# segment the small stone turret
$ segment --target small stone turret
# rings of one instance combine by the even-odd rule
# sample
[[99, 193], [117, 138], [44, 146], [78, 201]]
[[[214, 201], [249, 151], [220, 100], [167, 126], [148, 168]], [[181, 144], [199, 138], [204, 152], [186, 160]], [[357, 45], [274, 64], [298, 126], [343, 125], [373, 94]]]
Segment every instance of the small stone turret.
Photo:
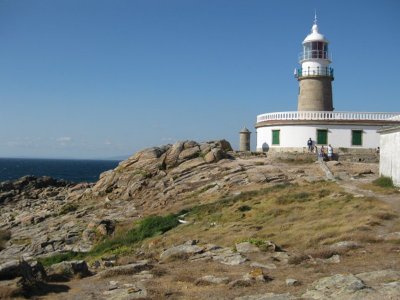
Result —
[[246, 127], [242, 127], [244, 128], [240, 131], [240, 136], [239, 151], [250, 151], [250, 137], [251, 133]]

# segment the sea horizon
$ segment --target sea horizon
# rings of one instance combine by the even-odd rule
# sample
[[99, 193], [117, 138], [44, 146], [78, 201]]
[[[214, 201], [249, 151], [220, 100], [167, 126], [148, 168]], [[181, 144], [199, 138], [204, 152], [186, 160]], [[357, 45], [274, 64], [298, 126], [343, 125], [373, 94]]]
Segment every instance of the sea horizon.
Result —
[[95, 182], [99, 179], [99, 175], [104, 172], [115, 168], [121, 160], [92, 159], [79, 159], [39, 158], [18, 158], [0, 158], [0, 182], [17, 179], [26, 176], [37, 176], [35, 177], [47, 176], [72, 182]]

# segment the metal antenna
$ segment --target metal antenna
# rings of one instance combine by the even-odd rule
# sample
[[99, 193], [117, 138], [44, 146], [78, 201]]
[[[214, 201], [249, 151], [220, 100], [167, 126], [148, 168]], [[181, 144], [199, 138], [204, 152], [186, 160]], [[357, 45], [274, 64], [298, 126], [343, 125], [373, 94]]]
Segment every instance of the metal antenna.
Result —
[[317, 24], [317, 12], [315, 8], [314, 22], [314, 24]]

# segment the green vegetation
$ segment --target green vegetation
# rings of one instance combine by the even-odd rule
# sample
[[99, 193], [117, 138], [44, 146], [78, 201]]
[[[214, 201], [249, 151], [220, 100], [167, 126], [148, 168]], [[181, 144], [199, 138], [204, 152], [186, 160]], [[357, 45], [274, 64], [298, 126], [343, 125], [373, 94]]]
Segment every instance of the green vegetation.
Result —
[[82, 259], [86, 256], [85, 253], [74, 252], [70, 251], [72, 252], [68, 252], [56, 254], [52, 256], [40, 258], [39, 260], [43, 265], [44, 266], [49, 266], [65, 261], [73, 260]]
[[171, 214], [166, 216], [150, 216], [145, 218], [137, 223], [129, 230], [121, 232], [114, 237], [106, 239], [97, 244], [92, 250], [86, 253], [69, 252], [58, 254], [53, 256], [39, 259], [44, 266], [49, 266], [53, 264], [68, 260], [81, 259], [88, 257], [94, 257], [108, 253], [125, 253], [131, 251], [134, 246], [147, 238], [162, 234], [171, 229], [179, 225], [178, 216], [181, 214]]
[[11, 232], [8, 230], [0, 230], [0, 251], [4, 249], [5, 248], [5, 244], [11, 237]]
[[78, 204], [74, 203], [68, 203], [63, 206], [62, 206], [60, 210], [59, 215], [63, 215], [68, 213], [76, 211], [78, 208], [79, 207]]
[[393, 178], [382, 176], [377, 179], [373, 181], [373, 184], [380, 187], [385, 188], [394, 188], [394, 185], [392, 179]]
[[180, 224], [178, 220], [178, 215], [171, 214], [166, 216], [150, 216], [144, 219], [138, 223], [138, 225], [127, 231], [119, 234], [116, 237], [104, 240], [98, 244], [90, 251], [90, 255], [95, 256], [103, 254], [107, 252], [114, 251], [125, 247], [129, 247], [147, 238], [157, 235], [162, 234]]
[[311, 198], [312, 194], [311, 194], [307, 192], [300, 192], [298, 193], [294, 193], [286, 195], [282, 195], [276, 198], [276, 203], [281, 205], [285, 205], [296, 202], [302, 202], [309, 201]]
[[238, 210], [238, 211], [243, 212], [250, 211], [251, 209], [251, 207], [247, 205], [243, 205], [239, 207]]
[[[131, 253], [147, 239], [146, 243], [151, 243], [154, 250], [193, 239], [228, 247], [232, 247], [237, 241], [248, 241], [262, 249], [268, 249], [269, 245], [266, 241], [271, 240], [284, 248], [294, 247], [303, 254], [308, 249], [314, 249], [345, 240], [351, 240], [363, 242], [374, 242], [372, 230], [386, 220], [396, 220], [397, 216], [389, 208], [387, 204], [372, 198], [359, 198], [347, 193], [335, 182], [320, 181], [312, 183], [296, 184], [287, 183], [256, 190], [242, 192], [238, 194], [224, 197], [212, 202], [191, 206], [196, 202], [190, 197], [193, 201], [187, 203], [189, 208], [178, 213], [164, 216], [150, 216], [127, 227], [123, 225], [118, 226], [115, 236], [101, 241], [88, 253], [65, 253], [49, 258], [43, 259], [42, 263], [47, 265], [69, 259], [96, 259], [106, 254], [113, 254], [123, 256]], [[184, 226], [179, 226], [178, 216], [184, 214], [188, 223]], [[326, 257], [332, 253], [311, 253], [316, 257]], [[298, 257], [291, 263], [300, 263], [304, 258]], [[164, 234], [163, 239], [158, 236]]]

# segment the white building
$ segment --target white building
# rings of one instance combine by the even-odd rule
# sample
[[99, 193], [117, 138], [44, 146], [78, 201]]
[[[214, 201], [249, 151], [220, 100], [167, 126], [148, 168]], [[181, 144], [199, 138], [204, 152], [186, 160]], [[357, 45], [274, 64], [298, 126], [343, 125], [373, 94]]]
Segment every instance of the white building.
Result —
[[335, 148], [342, 148], [358, 150], [365, 150], [376, 149], [379, 145], [380, 134], [376, 131], [383, 126], [400, 124], [399, 113], [367, 112], [346, 112], [334, 111], [332, 95], [332, 82], [334, 78], [334, 69], [330, 66], [331, 58], [328, 48], [329, 41], [319, 32], [316, 17], [311, 32], [303, 41], [303, 50], [299, 57], [300, 68], [295, 70], [295, 76], [299, 82], [298, 111], [266, 113], [257, 116], [257, 122], [255, 126], [257, 130], [257, 151], [304, 151], [307, 147], [307, 140], [311, 138], [314, 144], [319, 146], [331, 144]]
[[380, 176], [386, 176], [392, 178], [394, 185], [399, 186], [400, 188], [400, 157], [399, 153], [400, 149], [400, 126], [395, 126], [393, 127], [383, 128], [378, 132], [381, 134], [380, 139]]

